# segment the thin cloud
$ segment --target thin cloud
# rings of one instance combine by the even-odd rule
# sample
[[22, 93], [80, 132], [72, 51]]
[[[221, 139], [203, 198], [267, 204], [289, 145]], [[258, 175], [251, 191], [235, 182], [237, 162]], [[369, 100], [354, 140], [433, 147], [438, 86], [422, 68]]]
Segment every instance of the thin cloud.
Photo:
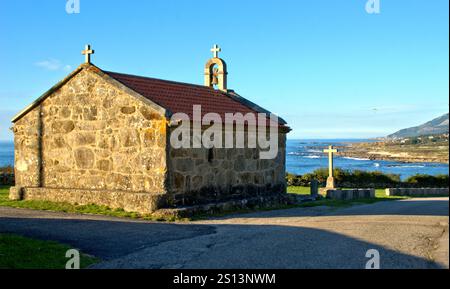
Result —
[[72, 70], [72, 66], [70, 65], [65, 65], [63, 69], [64, 71], [69, 72]]
[[35, 65], [39, 67], [47, 70], [54, 71], [59, 70], [62, 66], [61, 62], [59, 60], [53, 59], [48, 59], [50, 60], [39, 61], [41, 62], [36, 62]]
[[51, 58], [51, 59], [40, 61], [35, 63], [36, 66], [49, 71], [55, 71], [62, 70], [66, 72], [69, 72], [72, 68], [72, 66], [68, 65], [64, 65], [60, 60]]

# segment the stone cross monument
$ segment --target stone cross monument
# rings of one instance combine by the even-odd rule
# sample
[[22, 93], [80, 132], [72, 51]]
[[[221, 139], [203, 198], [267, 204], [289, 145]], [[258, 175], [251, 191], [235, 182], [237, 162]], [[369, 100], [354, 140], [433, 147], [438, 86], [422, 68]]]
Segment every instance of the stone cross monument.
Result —
[[333, 153], [337, 153], [338, 151], [337, 149], [333, 149], [333, 146], [329, 146], [329, 148], [324, 150], [324, 153], [328, 153], [329, 163], [329, 175], [327, 179], [326, 189], [331, 189], [335, 188], [335, 186], [333, 174]]

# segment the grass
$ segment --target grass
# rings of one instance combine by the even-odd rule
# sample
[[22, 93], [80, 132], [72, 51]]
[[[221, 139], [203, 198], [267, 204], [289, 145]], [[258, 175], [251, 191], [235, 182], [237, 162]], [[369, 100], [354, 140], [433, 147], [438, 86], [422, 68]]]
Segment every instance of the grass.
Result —
[[310, 187], [294, 186], [289, 186], [288, 189], [288, 193], [303, 195], [309, 195], [310, 193]]
[[39, 201], [33, 200], [23, 200], [19, 201], [9, 200], [9, 187], [5, 186], [0, 186], [0, 206], [19, 208], [23, 208], [39, 210], [61, 212], [98, 215], [103, 215], [115, 217], [141, 219], [153, 221], [166, 221], [170, 222], [179, 221], [185, 221], [186, 219], [171, 217], [169, 216], [165, 217], [148, 214], [141, 214], [134, 212], [127, 212], [122, 209], [112, 209], [108, 207], [93, 204], [87, 205], [78, 205], [62, 202]]
[[[66, 263], [70, 259], [65, 257], [67, 250], [72, 249], [70, 246], [51, 241], [45, 241], [27, 238], [11, 234], [0, 234], [0, 269], [65, 269]], [[96, 258], [80, 253], [80, 267], [85, 268], [100, 261]]]

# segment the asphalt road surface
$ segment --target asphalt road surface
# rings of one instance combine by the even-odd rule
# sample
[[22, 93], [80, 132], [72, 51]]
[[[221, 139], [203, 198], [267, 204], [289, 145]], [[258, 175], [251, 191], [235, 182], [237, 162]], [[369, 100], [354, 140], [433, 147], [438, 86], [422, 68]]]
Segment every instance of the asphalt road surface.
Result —
[[158, 223], [107, 217], [48, 212], [0, 207], [0, 232], [9, 232], [37, 238], [64, 242], [102, 259], [94, 268], [349, 268], [364, 269], [369, 260], [366, 256], [367, 250], [376, 249], [380, 254], [380, 268], [449, 268], [449, 234], [448, 230], [449, 214], [449, 198], [427, 198], [384, 202], [334, 210], [326, 207], [300, 208], [235, 215], [210, 220], [185, 223]]

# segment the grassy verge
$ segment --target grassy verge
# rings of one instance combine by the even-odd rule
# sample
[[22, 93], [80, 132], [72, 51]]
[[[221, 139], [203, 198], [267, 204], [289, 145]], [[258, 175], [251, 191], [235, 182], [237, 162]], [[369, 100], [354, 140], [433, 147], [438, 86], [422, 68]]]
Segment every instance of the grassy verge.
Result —
[[150, 214], [146, 215], [133, 212], [127, 212], [122, 209], [112, 209], [108, 207], [91, 204], [92, 205], [77, 205], [61, 202], [39, 201], [29, 200], [15, 201], [9, 200], [9, 187], [4, 186], [0, 186], [0, 206], [19, 208], [23, 208], [39, 210], [84, 214], [103, 215], [117, 217], [122, 217], [140, 219], [155, 221], [167, 221], [171, 222], [178, 221], [185, 221], [185, 219], [179, 219], [172, 217], [167, 217], [155, 216]]
[[[51, 241], [45, 241], [32, 239], [10, 234], [0, 234], [0, 269], [65, 269], [66, 262], [70, 259], [65, 257], [67, 250], [72, 249], [70, 246]], [[84, 254], [80, 254], [80, 267], [85, 268], [99, 261], [98, 259]]]
[[310, 195], [310, 187], [296, 186], [289, 186], [287, 192], [293, 194], [306, 195]]

